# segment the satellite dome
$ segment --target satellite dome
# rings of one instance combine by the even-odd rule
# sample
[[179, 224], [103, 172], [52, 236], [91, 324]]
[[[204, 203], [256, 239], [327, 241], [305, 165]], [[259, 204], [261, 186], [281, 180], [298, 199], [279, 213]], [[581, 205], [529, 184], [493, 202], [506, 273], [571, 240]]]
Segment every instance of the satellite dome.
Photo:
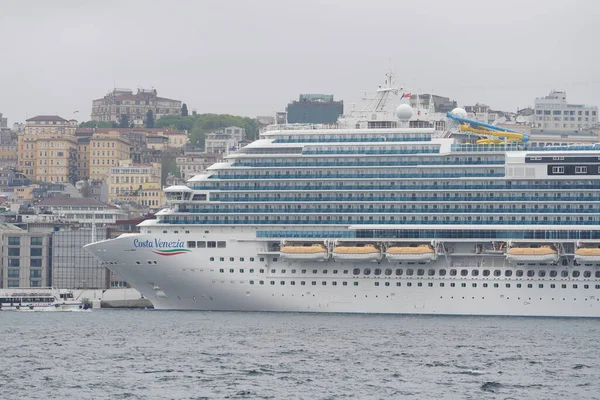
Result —
[[413, 111], [409, 104], [402, 104], [397, 107], [396, 111], [396, 115], [399, 120], [409, 120], [413, 113]]
[[465, 109], [461, 108], [455, 108], [450, 112], [453, 114], [463, 118], [467, 118], [468, 115]]

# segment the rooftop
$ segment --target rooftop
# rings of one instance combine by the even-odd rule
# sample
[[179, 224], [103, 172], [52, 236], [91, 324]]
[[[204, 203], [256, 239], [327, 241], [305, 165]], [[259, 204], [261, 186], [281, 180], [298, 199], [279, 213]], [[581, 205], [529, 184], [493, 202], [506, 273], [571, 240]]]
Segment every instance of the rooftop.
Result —
[[68, 122], [67, 120], [59, 116], [55, 115], [40, 115], [27, 119], [26, 122], [45, 121], [55, 121]]
[[112, 206], [97, 200], [89, 198], [80, 198], [62, 197], [64, 198], [56, 197], [51, 197], [42, 200], [35, 204], [36, 207], [63, 206], [90, 207], [97, 207], [112, 208]]

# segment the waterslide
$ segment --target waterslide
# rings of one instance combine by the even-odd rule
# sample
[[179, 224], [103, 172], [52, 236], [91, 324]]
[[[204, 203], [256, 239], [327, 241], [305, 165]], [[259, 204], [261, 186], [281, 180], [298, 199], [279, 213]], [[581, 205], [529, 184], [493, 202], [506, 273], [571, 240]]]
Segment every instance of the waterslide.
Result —
[[460, 109], [456, 109], [447, 113], [447, 117], [461, 124], [461, 131], [467, 131], [484, 136], [487, 138], [478, 140], [476, 144], [499, 144], [508, 141], [514, 142], [516, 141], [525, 143], [529, 141], [530, 137], [526, 134], [512, 130], [474, 120], [468, 119], [460, 115], [464, 110]]

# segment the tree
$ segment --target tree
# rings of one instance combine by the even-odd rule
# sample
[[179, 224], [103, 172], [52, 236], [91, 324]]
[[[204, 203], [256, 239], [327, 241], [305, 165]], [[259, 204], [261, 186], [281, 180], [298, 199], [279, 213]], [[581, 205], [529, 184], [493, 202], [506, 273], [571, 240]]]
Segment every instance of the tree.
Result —
[[112, 127], [111, 123], [106, 122], [102, 121], [89, 121], [85, 122], [82, 122], [79, 126], [79, 127], [84, 128], [110, 128]]
[[155, 127], [155, 123], [152, 110], [148, 110], [148, 111], [146, 114], [146, 128], [153, 128]]
[[118, 127], [121, 128], [129, 128], [133, 127], [130, 125], [132, 125], [129, 120], [129, 116], [126, 114], [121, 114], [118, 119]]
[[187, 104], [185, 103], [183, 103], [181, 110], [181, 116], [186, 117], [188, 116], [188, 111]]

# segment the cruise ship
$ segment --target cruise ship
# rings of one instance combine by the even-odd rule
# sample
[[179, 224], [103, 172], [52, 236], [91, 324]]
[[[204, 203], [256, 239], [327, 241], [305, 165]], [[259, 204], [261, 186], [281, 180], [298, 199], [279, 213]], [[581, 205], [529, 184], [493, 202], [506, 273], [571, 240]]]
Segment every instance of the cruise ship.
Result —
[[447, 130], [441, 133], [431, 128], [411, 128], [408, 122], [413, 112], [406, 103], [397, 107], [394, 118], [378, 118], [383, 102], [400, 95], [389, 80], [359, 118], [333, 127], [273, 126], [261, 133], [260, 138], [189, 180], [185, 186], [166, 187], [167, 207], [156, 214], [156, 219], [140, 223], [140, 232], [89, 244], [84, 248], [137, 289], [156, 309], [308, 312], [587, 317], [600, 317], [600, 145], [534, 142], [525, 134], [467, 119], [464, 110], [458, 108], [448, 114]]

